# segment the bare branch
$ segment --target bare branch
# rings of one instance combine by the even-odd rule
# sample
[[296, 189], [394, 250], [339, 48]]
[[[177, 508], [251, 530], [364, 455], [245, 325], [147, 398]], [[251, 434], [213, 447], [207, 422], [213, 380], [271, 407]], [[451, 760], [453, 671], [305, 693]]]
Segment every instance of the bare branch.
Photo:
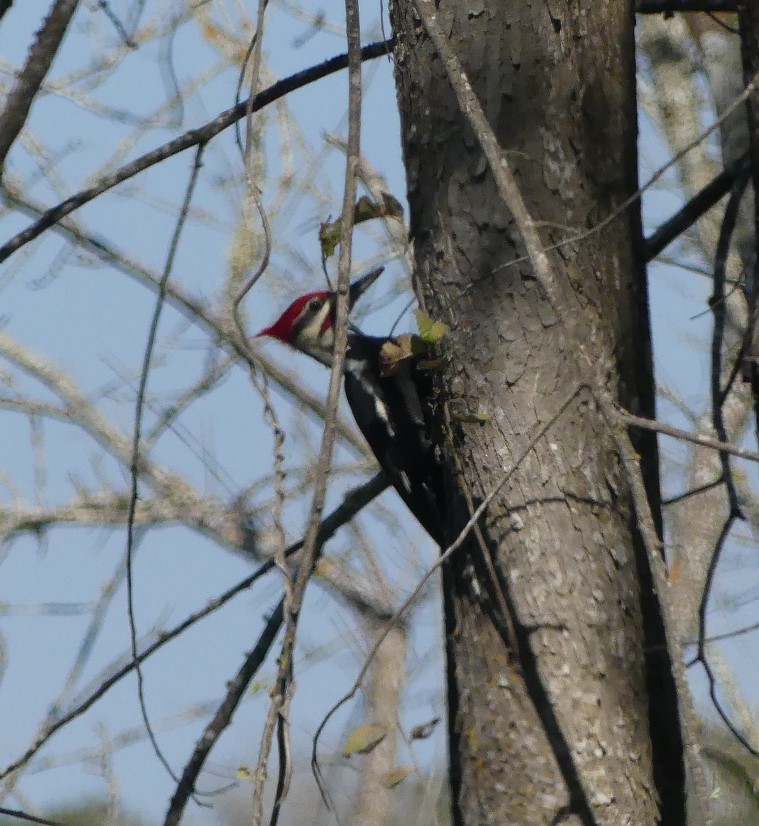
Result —
[[707, 654], [706, 646], [707, 640], [706, 628], [707, 620], [706, 614], [718, 563], [725, 543], [737, 516], [732, 508], [724, 523], [716, 543], [710, 562], [699, 608], [698, 653], [693, 662], [701, 662], [709, 683], [709, 694], [713, 705], [719, 716], [736, 739], [747, 751], [755, 757], [759, 757], [759, 747], [753, 746], [732, 720], [717, 694], [718, 680]]
[[192, 169], [170, 244], [163, 273], [160, 281], [153, 314], [149, 329], [135, 406], [134, 426], [129, 470], [131, 487], [127, 523], [126, 570], [127, 608], [132, 656], [136, 669], [138, 696], [141, 714], [154, 752], [172, 779], [179, 782], [160, 748], [150, 722], [146, 705], [143, 674], [137, 659], [137, 632], [134, 603], [133, 554], [135, 543], [135, 516], [139, 491], [141, 456], [142, 423], [148, 379], [161, 315], [166, 297], [166, 289], [174, 263], [175, 257], [201, 167], [202, 157], [206, 143], [198, 144]]
[[[74, 708], [57, 720], [46, 731], [41, 732], [24, 754], [0, 772], [0, 781], [27, 763], [49, 740], [59, 730], [84, 713], [112, 687], [135, 669], [137, 663], [142, 663], [162, 647], [204, 618], [216, 611], [236, 596], [245, 591], [256, 581], [274, 568], [274, 562], [270, 561], [263, 564], [253, 573], [218, 597], [212, 600], [202, 609], [192, 614], [142, 651], [136, 659], [129, 662], [106, 679]], [[318, 535], [319, 545], [326, 543], [338, 529], [348, 522], [360, 510], [389, 486], [383, 475], [378, 474], [361, 487], [349, 493], [339, 507], [320, 523]], [[289, 554], [295, 554], [304, 546], [302, 540], [288, 547]]]
[[66, 826], [60, 822], [48, 819], [29, 814], [19, 810], [14, 810], [0, 807], [0, 815], [1, 815], [36, 824], [42, 824], [42, 826]]
[[734, 12], [738, 10], [739, 0], [636, 0], [635, 9], [637, 13], [646, 14], [666, 14], [689, 12]]
[[759, 462], [759, 452], [745, 449], [727, 442], [693, 433], [667, 424], [637, 416], [626, 411], [618, 408], [617, 415], [623, 424], [657, 432], [705, 447], [724, 452], [742, 459]]
[[[74, 195], [48, 210], [36, 221], [26, 229], [17, 234], [0, 247], [0, 263], [72, 212], [115, 186], [160, 162], [191, 147], [207, 142], [246, 114], [248, 103], [246, 101], [221, 113], [213, 120], [202, 127], [188, 131], [179, 137], [123, 166], [112, 174], [103, 176], [96, 184]], [[345, 68], [348, 64], [348, 55], [344, 54], [302, 71], [274, 84], [257, 95], [252, 106], [252, 111], [257, 111], [297, 89]], [[392, 48], [392, 40], [367, 45], [361, 51], [361, 60], [368, 60], [387, 54]]]
[[[722, 357], [726, 319], [725, 292], [726, 270], [730, 244], [739, 214], [740, 203], [750, 179], [750, 169], [748, 165], [744, 170], [737, 174], [733, 182], [731, 194], [722, 221], [715, 257], [713, 294], [710, 301], [714, 320], [711, 348], [711, 368], [710, 379], [712, 403], [712, 424], [718, 439], [724, 443], [728, 440], [723, 411], [724, 403], [732, 382], [728, 382], [724, 391], [721, 385], [723, 368]], [[743, 518], [731, 470], [728, 452], [720, 451], [720, 458], [723, 477], [726, 487], [732, 517]], [[736, 362], [736, 371], [740, 363], [740, 357]]]
[[271, 614], [255, 646], [247, 656], [234, 678], [229, 682], [226, 694], [213, 717], [204, 730], [190, 759], [184, 769], [171, 800], [164, 822], [164, 826], [176, 826], [180, 821], [188, 799], [193, 794], [197, 778], [210, 751], [231, 721], [234, 713], [253, 677], [265, 660], [282, 624], [284, 599], [281, 599]]
[[750, 167], [750, 159], [747, 152], [740, 159], [721, 171], [716, 177], [685, 204], [682, 208], [663, 224], [650, 236], [644, 241], [644, 254], [647, 262], [653, 260], [671, 243], [686, 231], [706, 212], [718, 203], [731, 190], [734, 180]]
[[[352, 242], [357, 184], [357, 172], [360, 153], [361, 97], [362, 90], [359, 10], [357, 0], [345, 0], [348, 50], [348, 134], [337, 287], [336, 292], [334, 352], [331, 366], [325, 425], [317, 466], [317, 476], [302, 557], [294, 580], [291, 598], [286, 606], [287, 617], [278, 670], [254, 779], [254, 808], [252, 822], [257, 826], [261, 822], [263, 787], [270, 746], [271, 728], [276, 718], [282, 744], [292, 689], [293, 660], [298, 621], [306, 588], [318, 556], [318, 524], [324, 504], [336, 430], [336, 415], [347, 345], [348, 327], [348, 296], [352, 255]], [[285, 752], [280, 747], [280, 772], [270, 826], [276, 825], [282, 800], [287, 792], [290, 766], [285, 764]]]
[[23, 127], [40, 86], [52, 63], [78, 5], [78, 0], [56, 0], [29, 52], [26, 63], [7, 99], [6, 104], [0, 116], [0, 178], [8, 152]]

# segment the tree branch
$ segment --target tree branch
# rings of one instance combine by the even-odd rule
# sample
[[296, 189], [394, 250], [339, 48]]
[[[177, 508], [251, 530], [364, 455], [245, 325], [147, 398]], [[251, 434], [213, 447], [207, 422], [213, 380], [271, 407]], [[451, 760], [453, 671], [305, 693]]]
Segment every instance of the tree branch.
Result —
[[149, 328], [135, 405], [134, 423], [129, 467], [130, 481], [130, 496], [126, 530], [127, 535], [126, 554], [127, 615], [129, 624], [132, 658], [136, 665], [137, 689], [140, 711], [153, 750], [173, 781], [179, 782], [159, 745], [150, 721], [146, 703], [144, 677], [140, 665], [136, 662], [138, 654], [138, 640], [134, 601], [133, 556], [136, 542], [135, 533], [135, 517], [139, 492], [143, 420], [148, 381], [160, 319], [166, 299], [166, 289], [173, 266], [176, 254], [202, 164], [202, 156], [206, 143], [200, 143], [197, 148], [183, 203], [176, 221], [159, 287]]
[[282, 625], [284, 605], [283, 597], [270, 616], [255, 646], [247, 656], [234, 678], [229, 682], [226, 694], [213, 717], [204, 730], [190, 759], [184, 769], [169, 806], [164, 822], [164, 826], [176, 826], [180, 821], [188, 799], [194, 793], [195, 783], [209, 753], [231, 721], [234, 713], [244, 695], [251, 680], [265, 660], [272, 645]]
[[[174, 309], [207, 334], [211, 340], [223, 342], [234, 354], [250, 366], [258, 366], [274, 380], [282, 392], [296, 404], [302, 405], [323, 421], [326, 411], [323, 399], [303, 385], [294, 374], [284, 370], [258, 346], [252, 356], [248, 347], [241, 341], [224, 313], [214, 312], [210, 301], [203, 297], [190, 295], [176, 284], [169, 283], [166, 287], [168, 301]], [[104, 239], [87, 234], [73, 219], [68, 218], [53, 226], [53, 230], [149, 289], [158, 291], [160, 283], [160, 275], [129, 259], [127, 255]], [[370, 459], [374, 457], [354, 427], [339, 418], [338, 429], [341, 437], [349, 444], [356, 454]], [[0, 185], [7, 199], [15, 206], [30, 214], [43, 215], [42, 209], [5, 184]]]
[[638, 14], [669, 14], [677, 12], [734, 12], [738, 11], [739, 0], [636, 0], [635, 9]]
[[[298, 622], [307, 585], [319, 555], [318, 526], [325, 499], [335, 437], [337, 407], [347, 349], [350, 275], [360, 141], [362, 87], [359, 12], [357, 0], [345, 0], [348, 50], [348, 134], [345, 178], [340, 233], [340, 249], [336, 295], [334, 340], [324, 433], [317, 462], [317, 475], [302, 556], [292, 583], [292, 591], [285, 603], [287, 617], [278, 670], [254, 779], [255, 785], [253, 822], [256, 826], [260, 821], [264, 780], [270, 745], [271, 727], [276, 717], [280, 742], [287, 736], [285, 730], [293, 683], [293, 661]], [[270, 822], [271, 826], [276, 824], [282, 800], [286, 795], [289, 782], [289, 764], [285, 765], [287, 757], [280, 747], [280, 775]]]
[[759, 462], [759, 452], [748, 450], [718, 439], [708, 437], [686, 431], [681, 429], [658, 421], [640, 417], [618, 408], [617, 415], [623, 424], [653, 431], [718, 451], [730, 454], [743, 459]]
[[[0, 263], [26, 244], [33, 240], [70, 213], [117, 185], [156, 164], [191, 147], [207, 142], [241, 118], [245, 117], [249, 101], [244, 101], [236, 106], [222, 112], [213, 120], [202, 127], [188, 131], [179, 137], [123, 166], [112, 174], [104, 176], [97, 184], [81, 191], [48, 210], [34, 223], [14, 236], [0, 247]], [[348, 55], [344, 54], [302, 71], [274, 84], [257, 95], [252, 104], [252, 111], [258, 111], [293, 91], [345, 68], [348, 64]], [[361, 60], [368, 60], [390, 53], [393, 43], [389, 40], [366, 45], [361, 51]]]
[[26, 63], [17, 79], [15, 86], [8, 96], [5, 107], [0, 115], [0, 178], [9, 151], [25, 123], [34, 100], [42, 82], [50, 68], [78, 5], [78, 0], [56, 0], [37, 37], [29, 52]]
[[699, 218], [729, 193], [736, 178], [744, 174], [752, 165], [747, 151], [742, 157], [725, 168], [708, 184], [704, 187], [677, 212], [644, 241], [644, 255], [647, 262], [651, 261], [679, 236], [691, 227]]
[[[207, 604], [204, 608], [192, 614], [142, 651], [135, 660], [131, 660], [102, 682], [98, 688], [38, 736], [24, 754], [0, 772], [0, 780], [4, 779], [27, 763], [50, 739], [60, 729], [84, 713], [111, 688], [134, 669], [138, 663], [142, 663], [170, 641], [207, 616], [218, 610], [233, 598], [246, 590], [274, 567], [274, 561], [267, 561], [261, 565], [250, 575]], [[383, 474], [378, 474], [365, 484], [347, 494], [341, 504], [319, 524], [318, 541], [320, 545], [325, 543], [358, 512], [389, 486]], [[296, 554], [303, 546], [303, 540], [295, 543], [288, 548], [288, 554]]]
[[[723, 392], [722, 385], [724, 332], [726, 323], [725, 288], [726, 270], [730, 244], [739, 214], [740, 203], [750, 180], [750, 168], [746, 167], [733, 181], [730, 198], [726, 207], [721, 225], [715, 257], [713, 284], [713, 294], [709, 302], [714, 318], [711, 348], [711, 364], [710, 379], [712, 403], [712, 425], [719, 440], [724, 443], [728, 441], [723, 410], [726, 397], [730, 389], [729, 381]], [[728, 453], [721, 451], [720, 456], [723, 477], [726, 487], [732, 517], [743, 518], [732, 474]]]

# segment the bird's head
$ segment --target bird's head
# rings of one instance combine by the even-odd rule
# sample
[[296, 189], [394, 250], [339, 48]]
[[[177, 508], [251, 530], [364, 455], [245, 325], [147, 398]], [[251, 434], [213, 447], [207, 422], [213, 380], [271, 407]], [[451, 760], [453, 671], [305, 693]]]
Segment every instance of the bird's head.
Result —
[[[270, 336], [290, 345], [329, 366], [331, 361], [334, 344], [334, 329], [336, 296], [335, 292], [319, 291], [301, 296], [291, 303], [274, 324], [260, 331], [255, 337]], [[349, 311], [360, 297], [384, 270], [381, 266], [351, 283], [349, 290]]]

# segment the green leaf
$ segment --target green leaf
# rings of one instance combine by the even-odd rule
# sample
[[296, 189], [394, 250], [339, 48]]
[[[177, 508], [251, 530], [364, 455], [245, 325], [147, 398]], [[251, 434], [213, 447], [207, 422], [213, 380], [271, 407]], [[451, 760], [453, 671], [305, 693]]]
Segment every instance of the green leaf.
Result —
[[429, 345], [437, 345], [442, 339], [449, 329], [443, 322], [431, 320], [422, 310], [418, 309], [414, 311], [417, 322], [420, 338]]
[[362, 725], [357, 728], [348, 736], [343, 749], [343, 756], [347, 758], [357, 753], [364, 754], [371, 752], [388, 734], [388, 727], [383, 724], [370, 723]]
[[334, 252], [340, 240], [340, 220], [323, 223], [320, 226], [318, 235], [323, 257], [325, 259], [329, 258]]

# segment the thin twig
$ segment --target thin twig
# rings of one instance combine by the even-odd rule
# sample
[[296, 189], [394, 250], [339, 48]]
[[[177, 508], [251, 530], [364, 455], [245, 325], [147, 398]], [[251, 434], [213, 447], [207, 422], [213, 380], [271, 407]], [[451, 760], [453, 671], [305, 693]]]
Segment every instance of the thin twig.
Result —
[[137, 44], [127, 32], [123, 24], [111, 7], [107, 0], [97, 0], [98, 6], [108, 19], [123, 42], [125, 46], [131, 49], [137, 49]]
[[[251, 203], [255, 205], [264, 232], [264, 249], [257, 269], [244, 283], [232, 301], [232, 314], [241, 340], [248, 344], [241, 313], [242, 301], [267, 269], [272, 251], [272, 233], [260, 190], [253, 169], [255, 144], [254, 137], [253, 105], [260, 78], [265, 16], [268, 0], [259, 0], [258, 5], [256, 28], [242, 68], [240, 79], [241, 84], [249, 61], [252, 55], [250, 90], [245, 113], [245, 145], [241, 149], [245, 171], [246, 187], [245, 220], [249, 212]], [[275, 505], [272, 512], [272, 519], [276, 538], [275, 563], [282, 576], [284, 596], [277, 610], [281, 620], [284, 611], [289, 617], [293, 596], [293, 584], [287, 563], [286, 538], [282, 517], [285, 501], [284, 441], [286, 436], [270, 398], [266, 373], [259, 377], [256, 370], [251, 365], [250, 376], [263, 402], [265, 420], [272, 430], [274, 462], [274, 485]], [[261, 804], [265, 766], [261, 772], [253, 773], [254, 785], [260, 784], [260, 793], [254, 790], [254, 822]], [[286, 709], [281, 709], [278, 718], [280, 724], [286, 713]], [[267, 737], [268, 727], [264, 726], [263, 743]], [[239, 128], [235, 133], [239, 145]], [[284, 762], [280, 759], [280, 770]]]
[[[214, 119], [200, 128], [189, 130], [182, 135], [124, 165], [114, 172], [104, 176], [94, 185], [79, 192], [44, 212], [40, 218], [28, 227], [15, 235], [0, 247], [0, 263], [26, 244], [32, 241], [67, 215], [115, 186], [173, 155], [207, 142], [234, 123], [245, 116], [248, 105], [246, 101], [222, 112]], [[272, 85], [257, 95], [252, 108], [256, 112], [293, 91], [345, 68], [348, 64], [348, 54], [343, 54], [290, 76]], [[383, 56], [393, 46], [392, 42], [383, 41], [365, 46], [361, 51], [361, 60], [368, 60]]]
[[[739, 214], [740, 203], [748, 185], [751, 175], [751, 169], [749, 164], [736, 175], [722, 221], [715, 256], [713, 290], [710, 305], [714, 318], [711, 347], [711, 365], [710, 380], [712, 404], [712, 425], [719, 440], [724, 443], [728, 441], [723, 412], [723, 406], [726, 396], [722, 388], [722, 352], [726, 319], [725, 292], [725, 277], [730, 245]], [[731, 513], [738, 518], [744, 519], [732, 474], [729, 455], [726, 451], [720, 451], [720, 460]], [[741, 363], [739, 358], [735, 364]]]
[[616, 415], [625, 425], [661, 433], [668, 436], [696, 444], [700, 446], [709, 448], [751, 461], [759, 462], [759, 452], [754, 451], [717, 439], [690, 432], [658, 421], [640, 417], [620, 408], [617, 408]]
[[[56, 732], [84, 713], [112, 687], [165, 645], [201, 620], [217, 611], [236, 596], [249, 589], [251, 585], [275, 567], [273, 561], [266, 561], [250, 575], [207, 604], [204, 608], [192, 614], [142, 651], [139, 655], [102, 682], [100, 686], [74, 708], [62, 716], [45, 731], [41, 733], [30, 747], [16, 760], [0, 772], [0, 781], [22, 767], [45, 745]], [[321, 522], [318, 535], [318, 543], [325, 544], [337, 530], [348, 522], [362, 509], [390, 485], [383, 474], [377, 474], [365, 484], [348, 493], [341, 504]], [[294, 554], [302, 549], [304, 541], [300, 540], [288, 547], [288, 554]]]
[[[254, 133], [253, 106], [260, 80], [265, 16], [268, 0], [259, 0], [258, 5], [256, 29], [241, 69], [239, 92], [248, 62], [252, 55], [252, 61], [249, 91], [245, 115], [245, 145], [240, 147], [245, 171], [246, 195], [243, 220], [247, 221], [251, 202], [255, 205], [263, 229], [264, 247], [258, 267], [238, 291], [232, 303], [232, 315], [241, 341], [248, 347], [248, 341], [241, 313], [242, 301], [268, 267], [273, 244], [270, 224], [263, 203], [262, 194], [254, 173]], [[275, 563], [281, 572], [284, 586], [284, 608], [290, 605], [292, 588], [286, 553], [286, 536], [282, 518], [285, 502], [284, 442], [285, 434], [270, 398], [267, 375], [264, 371], [260, 377], [251, 362], [250, 371], [251, 381], [258, 391], [263, 404], [264, 419], [271, 429], [273, 440], [273, 486], [275, 501], [271, 516], [276, 538]], [[239, 144], [239, 132], [235, 133]]]
[[[346, 25], [348, 49], [348, 134], [338, 270], [334, 349], [331, 367], [325, 426], [317, 466], [317, 475], [303, 552], [293, 586], [292, 601], [288, 612], [278, 671], [256, 769], [253, 823], [257, 826], [261, 823], [263, 786], [274, 720], [280, 727], [288, 724], [285, 714], [292, 691], [294, 649], [298, 622], [306, 587], [318, 556], [317, 536], [319, 520], [324, 504], [335, 436], [335, 419], [347, 345], [349, 304], [348, 298], [352, 253], [352, 240], [357, 184], [357, 173], [360, 154], [361, 96], [361, 57], [359, 12], [356, 0], [346, 0]], [[290, 765], [283, 766], [284, 755], [280, 754], [280, 776], [270, 824], [275, 826], [283, 797], [287, 789]]]
[[233, 316], [241, 336], [245, 340], [244, 326], [239, 313], [242, 301], [268, 267], [272, 248], [272, 235], [269, 221], [262, 199], [262, 194], [254, 175], [253, 164], [254, 137], [253, 116], [253, 104], [260, 79], [265, 13], [269, 0], [259, 0], [258, 5], [256, 29], [243, 65], [241, 76], [242, 81], [249, 58], [253, 59], [251, 70], [250, 91], [246, 106], [245, 119], [246, 126], [245, 137], [245, 145], [241, 149], [245, 171], [247, 199], [246, 204], [246, 214], [249, 209], [250, 202], [254, 203], [260, 219], [264, 233], [264, 249], [259, 265], [254, 273], [246, 280], [233, 302]]
[[0, 807], [0, 815], [17, 819], [36, 824], [40, 824], [43, 826], [66, 826], [59, 821], [55, 821], [45, 818], [29, 814], [19, 810], [8, 809], [4, 807]]
[[282, 624], [284, 600], [280, 599], [279, 603], [269, 617], [253, 650], [249, 653], [235, 676], [227, 685], [227, 692], [216, 712], [205, 728], [190, 759], [186, 764], [171, 800], [164, 822], [164, 826], [176, 826], [180, 821], [188, 800], [193, 794], [197, 778], [211, 750], [229, 724], [252, 679], [265, 660]]
[[712, 703], [719, 716], [740, 744], [755, 757], [759, 757], [759, 749], [753, 746], [732, 721], [717, 694], [717, 680], [708, 658], [706, 649], [707, 641], [706, 631], [708, 602], [711, 595], [714, 578], [722, 550], [732, 527], [737, 517], [736, 513], [731, 509], [726, 518], [722, 529], [715, 544], [715, 548], [710, 560], [700, 603], [698, 616], [699, 622], [697, 654], [695, 661], [700, 662], [703, 667], [709, 683], [709, 692]]
[[[132, 656], [135, 663], [138, 657], [137, 644], [137, 634], [134, 605], [133, 574], [134, 523], [139, 491], [142, 424], [147, 385], [159, 324], [166, 296], [166, 288], [173, 266], [179, 242], [202, 164], [202, 156], [206, 143], [200, 143], [197, 148], [191, 173], [169, 248], [163, 274], [160, 282], [153, 315], [149, 329], [136, 401], [130, 472], [131, 486], [127, 523], [126, 579], [127, 589], [127, 602]], [[136, 671], [139, 703], [142, 716], [149, 738], [157, 757], [174, 781], [178, 780], [161, 750], [151, 726], [146, 705], [142, 670], [137, 662]]]
[[644, 256], [647, 263], [658, 256], [666, 247], [687, 230], [704, 214], [729, 193], [735, 181], [745, 170], [750, 169], [751, 164], [749, 153], [747, 152], [724, 169], [695, 195], [677, 212], [654, 231], [644, 242]]
[[722, 484], [723, 480], [721, 476], [716, 479], [667, 498], [662, 498], [661, 503], [663, 507], [679, 503], [692, 496], [701, 494], [714, 488]]
[[[710, 635], [705, 638], [704, 642], [708, 644], [709, 643], [717, 642], [735, 638], [741, 636], [756, 632], [759, 628], [759, 622], [757, 622], [731, 631]], [[688, 663], [689, 666], [699, 661], [697, 657], [694, 660]], [[699, 645], [696, 640], [696, 645]]]

